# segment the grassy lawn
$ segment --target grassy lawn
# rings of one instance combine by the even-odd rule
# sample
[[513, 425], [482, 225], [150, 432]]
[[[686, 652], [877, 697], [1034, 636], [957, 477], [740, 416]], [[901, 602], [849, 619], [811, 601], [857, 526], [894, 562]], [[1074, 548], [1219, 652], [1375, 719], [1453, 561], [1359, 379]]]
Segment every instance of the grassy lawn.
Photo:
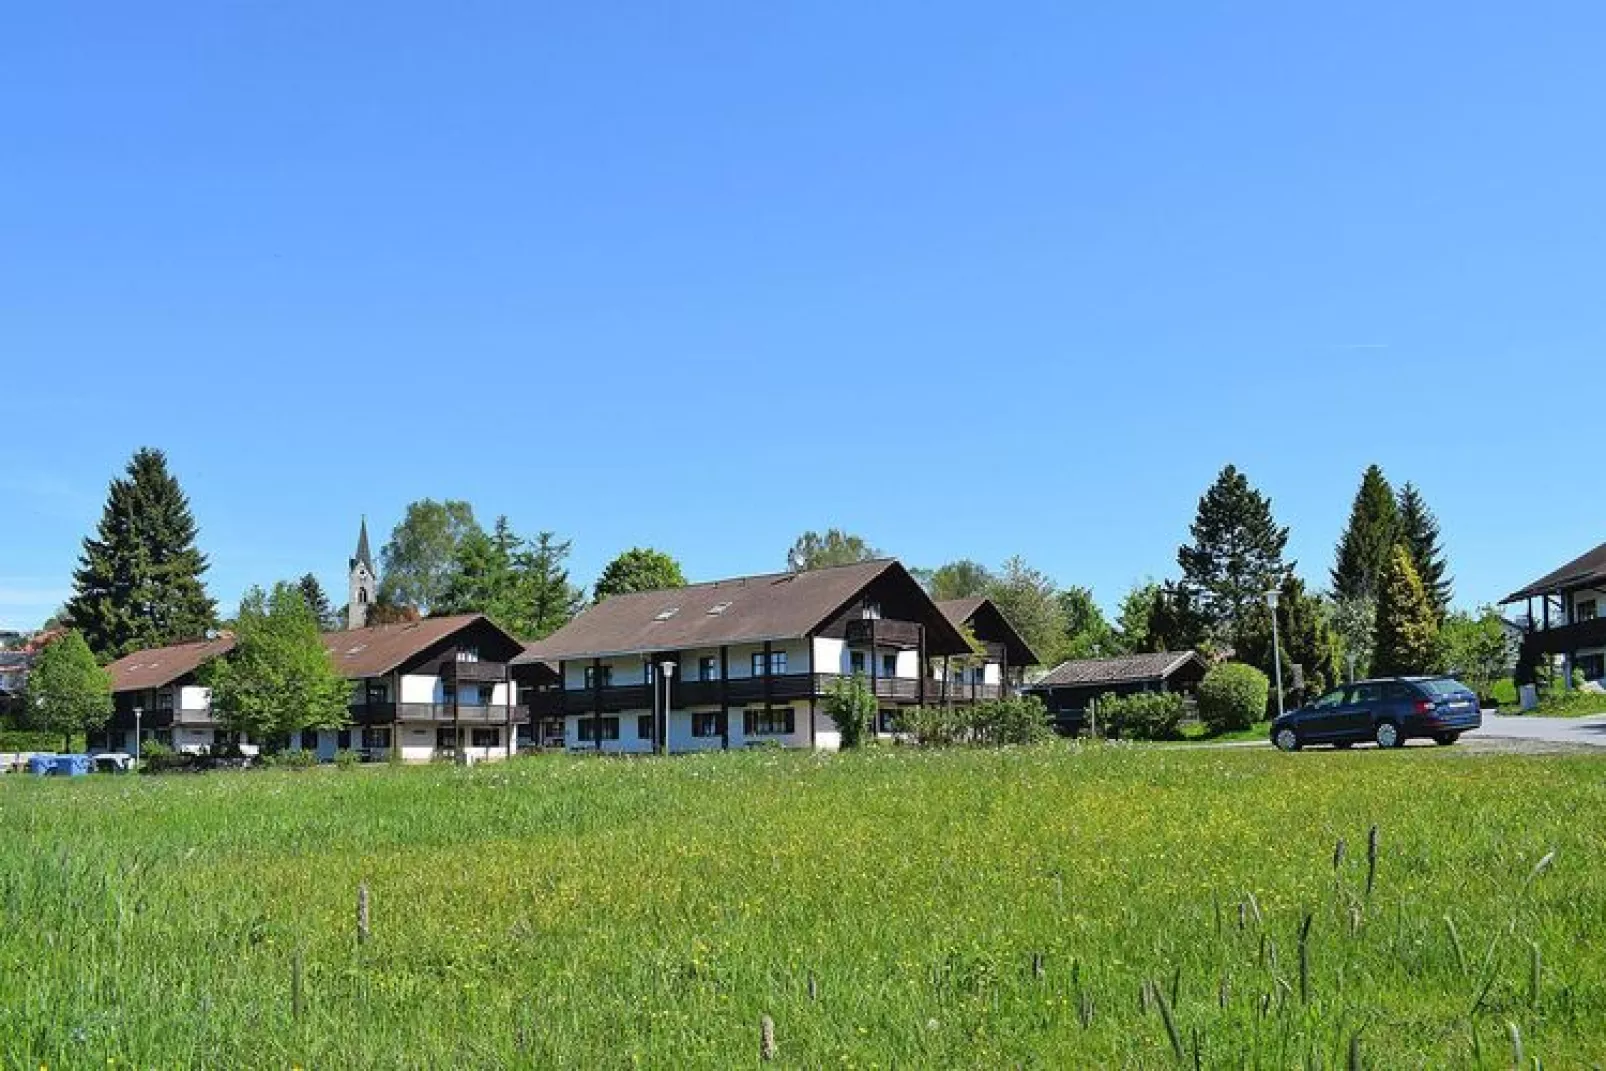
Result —
[[1270, 720], [1257, 723], [1243, 730], [1234, 730], [1212, 735], [1204, 723], [1195, 723], [1184, 727], [1182, 731], [1183, 739], [1193, 741], [1227, 742], [1244, 741], [1270, 741]]
[[[1606, 760], [1425, 750], [1283, 753], [1061, 745], [1007, 752], [752, 753], [631, 761], [551, 757], [472, 769], [380, 767], [67, 781], [0, 777], [0, 1065], [11, 1066], [596, 1066], [721, 1067], [757, 1061], [760, 1016], [773, 1016], [781, 1065], [1175, 1066], [1168, 1012], [1180, 1047], [1204, 1066], [1343, 1066], [1355, 1035], [1367, 1067], [1436, 1066], [1509, 1065], [1508, 1022], [1547, 1067], [1606, 1058], [1606, 824]], [[358, 882], [372, 890], [372, 938], [359, 947], [353, 929]], [[1381, 829], [1374, 889], [1367, 897], [1367, 828]], [[303, 1011], [293, 1015], [293, 973], [300, 958]], [[1139, 1002], [1144, 981], [1156, 981], [1166, 1001]], [[1554, 865], [1523, 887], [1538, 860], [1554, 850]], [[1303, 983], [1299, 933], [1310, 917]]]

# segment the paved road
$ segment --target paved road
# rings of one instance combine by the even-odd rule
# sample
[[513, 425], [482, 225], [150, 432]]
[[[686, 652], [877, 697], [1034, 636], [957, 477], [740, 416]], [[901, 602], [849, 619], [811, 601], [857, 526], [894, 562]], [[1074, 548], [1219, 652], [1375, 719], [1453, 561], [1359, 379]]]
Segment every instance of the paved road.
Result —
[[1606, 716], [1583, 718], [1553, 718], [1513, 715], [1505, 716], [1484, 712], [1481, 729], [1469, 735], [1466, 739], [1481, 737], [1539, 741], [1547, 743], [1606, 747]]

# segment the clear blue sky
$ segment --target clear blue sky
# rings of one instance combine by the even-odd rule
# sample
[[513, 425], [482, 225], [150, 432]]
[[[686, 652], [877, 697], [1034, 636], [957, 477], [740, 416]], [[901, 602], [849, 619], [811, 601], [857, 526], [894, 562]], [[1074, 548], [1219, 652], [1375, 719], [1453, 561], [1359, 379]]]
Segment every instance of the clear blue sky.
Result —
[[881, 4], [158, 3], [16, 4], [0, 37], [0, 512], [0, 625], [34, 625], [61, 601], [110, 479], [140, 444], [161, 446], [193, 499], [214, 593], [227, 610], [246, 585], [315, 571], [338, 593], [361, 513], [380, 543], [409, 499], [448, 496], [572, 538], [578, 580], [633, 543], [665, 548], [697, 579], [776, 567], [799, 530], [841, 525], [914, 564], [1017, 554], [1112, 606], [1134, 580], [1171, 574], [1199, 493], [1229, 460], [1272, 496], [1304, 574], [1321, 582], [1363, 465], [1418, 482], [1441, 517], [1462, 603], [1488, 601], [1606, 538], [1600, 487], [1606, 228], [1601, 5], [1267, 5]]

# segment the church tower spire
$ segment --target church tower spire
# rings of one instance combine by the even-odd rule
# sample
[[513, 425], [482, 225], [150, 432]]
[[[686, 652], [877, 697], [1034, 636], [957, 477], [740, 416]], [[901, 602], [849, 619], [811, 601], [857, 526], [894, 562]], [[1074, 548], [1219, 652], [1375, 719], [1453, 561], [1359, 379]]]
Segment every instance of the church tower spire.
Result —
[[372, 564], [365, 515], [361, 522], [355, 554], [349, 561], [349, 595], [347, 616], [349, 629], [356, 629], [366, 627], [369, 609], [375, 597], [376, 575]]

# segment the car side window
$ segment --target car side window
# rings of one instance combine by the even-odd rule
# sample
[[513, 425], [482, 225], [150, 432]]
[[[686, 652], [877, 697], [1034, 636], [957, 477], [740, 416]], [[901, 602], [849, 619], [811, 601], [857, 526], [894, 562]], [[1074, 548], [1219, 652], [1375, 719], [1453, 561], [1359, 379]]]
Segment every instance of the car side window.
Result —
[[1403, 701], [1413, 701], [1419, 698], [1412, 688], [1402, 683], [1396, 682], [1386, 685], [1385, 696], [1390, 702]]
[[1382, 697], [1382, 689], [1380, 685], [1373, 683], [1366, 683], [1353, 686], [1351, 690], [1352, 696], [1350, 701], [1357, 704], [1378, 702]]
[[1312, 709], [1330, 709], [1344, 704], [1345, 690], [1340, 688], [1325, 694], [1312, 704]]

